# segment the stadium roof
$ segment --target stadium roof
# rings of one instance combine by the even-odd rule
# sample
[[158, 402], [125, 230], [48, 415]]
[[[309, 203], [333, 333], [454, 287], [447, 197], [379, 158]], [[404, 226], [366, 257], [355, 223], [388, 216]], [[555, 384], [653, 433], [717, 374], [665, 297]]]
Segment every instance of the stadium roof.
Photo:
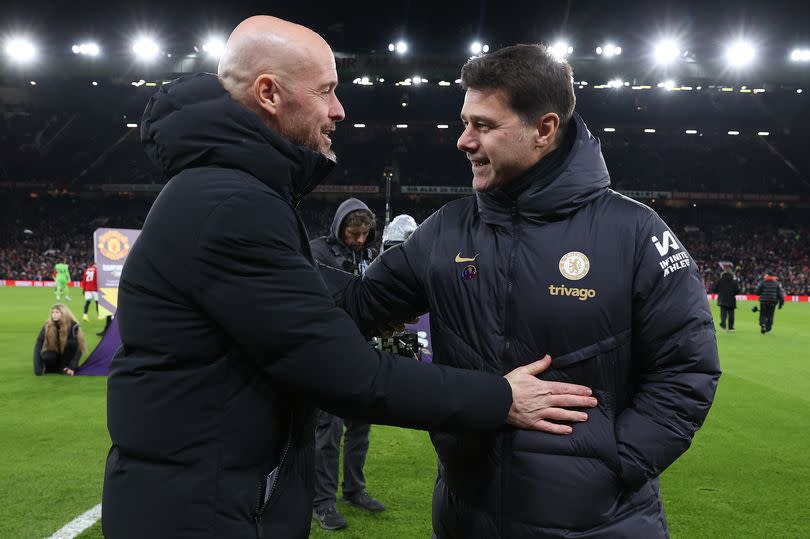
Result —
[[[711, 80], [732, 82], [807, 82], [810, 62], [790, 61], [793, 50], [810, 50], [810, 2], [778, 0], [768, 2], [747, 0], [646, 2], [577, 0], [553, 2], [521, 1], [436, 2], [414, 1], [393, 2], [347, 1], [317, 2], [306, 0], [292, 2], [199, 0], [179, 2], [149, 0], [62, 2], [31, 0], [3, 6], [0, 38], [5, 44], [10, 37], [25, 36], [35, 45], [38, 60], [29, 65], [10, 63], [7, 58], [0, 59], [0, 75], [78, 74], [99, 72], [110, 77], [154, 77], [215, 68], [215, 61], [207, 58], [204, 42], [213, 35], [222, 38], [242, 19], [253, 14], [272, 14], [312, 27], [328, 40], [340, 57], [358, 59], [343, 62], [341, 76], [398, 76], [397, 70], [404, 67], [403, 78], [424, 65], [422, 76], [445, 77], [457, 73], [474, 40], [493, 49], [519, 42], [567, 42], [572, 50], [570, 57], [579, 78], [621, 78], [649, 82], [666, 76], [694, 80]], [[132, 59], [133, 41], [141, 34], [155, 39], [158, 60], [151, 67]], [[749, 67], [729, 67], [727, 48], [736, 40], [744, 40], [755, 60]], [[664, 69], [653, 57], [655, 46], [665, 39], [671, 39], [677, 50], [677, 60]], [[98, 56], [73, 54], [70, 48], [93, 43], [101, 49]], [[621, 46], [622, 54], [611, 58], [595, 51], [610, 44]], [[408, 43], [408, 53], [400, 57], [387, 49], [401, 39]], [[362, 73], [371, 65], [379, 66], [376, 73]]]

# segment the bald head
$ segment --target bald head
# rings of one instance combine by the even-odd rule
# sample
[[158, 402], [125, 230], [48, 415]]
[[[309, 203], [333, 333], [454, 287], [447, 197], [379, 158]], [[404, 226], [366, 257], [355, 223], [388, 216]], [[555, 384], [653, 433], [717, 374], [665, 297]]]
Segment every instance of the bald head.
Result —
[[254, 16], [243, 21], [231, 33], [218, 65], [218, 75], [223, 85], [235, 99], [252, 110], [256, 110], [256, 102], [250, 99], [251, 88], [258, 77], [263, 74], [275, 74], [282, 84], [294, 84], [300, 74], [326, 55], [332, 57], [331, 49], [324, 39], [309, 28], [271, 16]]
[[259, 115], [263, 123], [294, 143], [308, 147], [333, 159], [330, 134], [344, 117], [344, 110], [335, 93], [338, 82], [334, 55], [325, 40], [315, 32], [303, 26], [270, 16], [254, 16], [243, 21], [231, 33], [219, 63], [218, 76], [223, 86], [237, 102]]

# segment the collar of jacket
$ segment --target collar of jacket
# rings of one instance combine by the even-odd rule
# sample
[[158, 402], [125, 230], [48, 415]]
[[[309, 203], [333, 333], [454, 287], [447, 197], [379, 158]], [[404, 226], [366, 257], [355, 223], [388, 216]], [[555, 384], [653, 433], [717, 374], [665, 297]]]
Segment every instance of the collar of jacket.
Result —
[[143, 115], [140, 131], [141, 140], [150, 159], [170, 178], [186, 169], [209, 166], [238, 169], [254, 176], [294, 204], [318, 185], [334, 167], [335, 163], [321, 154], [290, 142], [262, 123], [258, 115], [234, 101], [214, 74], [201, 73], [182, 77], [162, 86], [148, 103]]
[[606, 191], [611, 182], [601, 150], [599, 140], [591, 134], [581, 117], [576, 112], [573, 116], [576, 131], [570, 152], [561, 166], [549, 172], [542, 165], [542, 160], [513, 180], [510, 184], [529, 184], [514, 200], [506, 191], [500, 189], [476, 194], [478, 210], [485, 223], [510, 228], [515, 214], [532, 222], [541, 223], [562, 219]]
[[329, 249], [335, 257], [342, 259], [351, 259], [355, 262], [358, 258], [362, 260], [364, 259], [370, 263], [373, 259], [373, 250], [369, 247], [363, 247], [360, 251], [355, 251], [343, 243], [338, 241], [333, 235], [326, 238], [326, 243]]

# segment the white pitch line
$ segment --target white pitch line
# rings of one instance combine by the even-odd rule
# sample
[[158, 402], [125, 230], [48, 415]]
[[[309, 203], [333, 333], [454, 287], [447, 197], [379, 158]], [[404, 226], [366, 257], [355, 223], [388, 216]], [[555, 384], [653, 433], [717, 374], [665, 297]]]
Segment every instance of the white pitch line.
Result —
[[47, 539], [73, 539], [97, 522], [101, 517], [101, 504], [99, 504], [72, 520]]

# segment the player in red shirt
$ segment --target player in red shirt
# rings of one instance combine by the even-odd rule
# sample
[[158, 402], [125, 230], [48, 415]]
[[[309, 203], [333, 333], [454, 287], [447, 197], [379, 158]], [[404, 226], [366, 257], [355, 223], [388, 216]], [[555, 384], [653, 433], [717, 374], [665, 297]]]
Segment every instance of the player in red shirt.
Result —
[[92, 264], [86, 268], [81, 282], [81, 286], [84, 293], [85, 300], [83, 320], [88, 321], [88, 310], [92, 299], [95, 300], [98, 319], [103, 319], [99, 312], [99, 308], [98, 301], [99, 297], [98, 293], [97, 270], [95, 264]]

